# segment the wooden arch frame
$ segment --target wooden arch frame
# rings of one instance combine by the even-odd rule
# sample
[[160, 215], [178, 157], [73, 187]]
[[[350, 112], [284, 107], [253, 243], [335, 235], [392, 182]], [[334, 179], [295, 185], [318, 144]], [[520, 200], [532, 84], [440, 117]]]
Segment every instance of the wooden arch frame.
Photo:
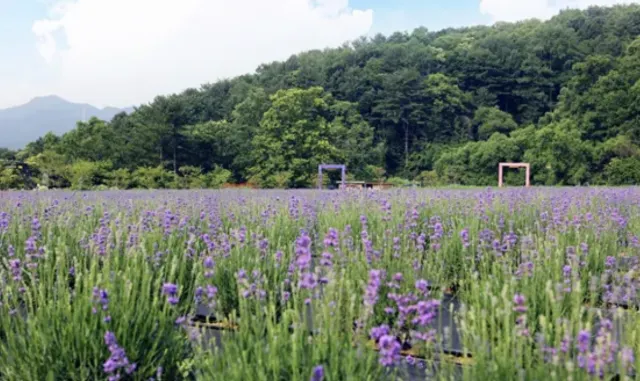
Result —
[[503, 170], [505, 167], [510, 168], [526, 168], [526, 173], [525, 186], [528, 187], [530, 186], [530, 163], [521, 163], [505, 162], [503, 163], [499, 163], [498, 177], [498, 186], [503, 188]]

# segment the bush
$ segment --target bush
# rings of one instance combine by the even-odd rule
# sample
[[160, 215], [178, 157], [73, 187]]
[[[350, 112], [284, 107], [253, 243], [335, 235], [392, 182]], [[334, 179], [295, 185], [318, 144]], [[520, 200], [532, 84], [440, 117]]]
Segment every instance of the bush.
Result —
[[4, 167], [0, 166], [0, 190], [17, 189], [22, 189], [26, 187], [24, 179], [21, 175], [18, 168], [10, 167]]
[[364, 173], [365, 179], [362, 180], [367, 180], [374, 181], [380, 183], [384, 182], [385, 178], [386, 172], [384, 168], [372, 165], [367, 165], [364, 170]]
[[231, 177], [232, 173], [228, 170], [221, 167], [216, 166], [213, 171], [210, 172], [205, 175], [203, 180], [205, 187], [217, 189], [222, 187]]
[[388, 179], [387, 180], [386, 182], [395, 186], [401, 186], [410, 185], [411, 183], [412, 182], [408, 180], [400, 177], [392, 177]]
[[606, 166], [604, 170], [608, 185], [633, 185], [640, 184], [640, 158], [636, 157], [623, 158], [625, 159], [616, 158], [612, 159]]
[[109, 170], [111, 167], [111, 163], [105, 162], [77, 161], [70, 166], [70, 172], [71, 188], [78, 190], [86, 190], [91, 189], [97, 185], [104, 185], [108, 180]]
[[133, 183], [135, 187], [150, 189], [165, 189], [174, 187], [176, 183], [176, 178], [175, 173], [164, 170], [162, 166], [156, 167], [142, 167], [133, 172]]
[[122, 189], [127, 189], [131, 188], [133, 180], [131, 172], [128, 169], [122, 168], [110, 172], [108, 177], [107, 183], [111, 188]]
[[181, 176], [177, 179], [179, 187], [183, 189], [195, 189], [204, 188], [206, 185], [206, 179], [202, 174], [202, 170], [200, 167], [190, 166], [182, 166], [178, 171]]
[[420, 185], [426, 187], [430, 187], [437, 186], [439, 183], [439, 179], [437, 174], [435, 170], [431, 171], [425, 171], [421, 172], [419, 176], [415, 179]]

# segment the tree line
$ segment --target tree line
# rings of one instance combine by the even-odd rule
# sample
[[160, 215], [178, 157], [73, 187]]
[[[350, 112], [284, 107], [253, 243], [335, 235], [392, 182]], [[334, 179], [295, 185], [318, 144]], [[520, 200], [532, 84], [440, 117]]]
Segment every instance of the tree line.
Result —
[[[291, 56], [287, 61], [260, 65], [255, 73], [220, 81], [167, 96], [159, 96], [128, 114], [121, 113], [108, 122], [93, 118], [60, 137], [49, 133], [16, 152], [0, 149], [0, 188], [26, 188], [29, 176], [50, 187], [92, 188], [97, 186], [125, 188], [216, 187], [228, 182], [253, 184], [263, 187], [308, 187], [314, 184], [319, 163], [346, 163], [350, 177], [365, 180], [391, 178], [395, 181], [416, 180], [426, 184], [497, 185], [497, 164], [502, 161], [523, 161], [531, 163], [533, 185], [617, 184], [640, 184], [640, 5], [565, 10], [547, 22], [533, 20], [431, 32], [421, 27], [412, 32], [362, 38], [332, 49], [311, 51]], [[506, 183], [524, 184], [524, 174], [509, 170]], [[30, 176], [15, 162], [29, 168]]]

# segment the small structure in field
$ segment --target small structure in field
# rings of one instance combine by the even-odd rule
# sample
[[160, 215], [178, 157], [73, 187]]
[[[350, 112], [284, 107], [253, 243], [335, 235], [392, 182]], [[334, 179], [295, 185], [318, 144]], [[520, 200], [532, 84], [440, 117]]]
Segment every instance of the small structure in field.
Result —
[[498, 186], [501, 187], [503, 186], [503, 170], [505, 167], [510, 168], [526, 168], [525, 186], [528, 187], [530, 186], [530, 163], [520, 163], [506, 162], [504, 163], [499, 163], [499, 182]]
[[346, 173], [346, 165], [340, 164], [322, 164], [318, 166], [318, 189], [322, 189], [323, 181], [323, 170], [341, 170], [341, 183], [340, 187], [345, 189]]
[[387, 183], [374, 182], [356, 181], [345, 181], [345, 189], [373, 189], [375, 190], [388, 189], [393, 187], [393, 184]]

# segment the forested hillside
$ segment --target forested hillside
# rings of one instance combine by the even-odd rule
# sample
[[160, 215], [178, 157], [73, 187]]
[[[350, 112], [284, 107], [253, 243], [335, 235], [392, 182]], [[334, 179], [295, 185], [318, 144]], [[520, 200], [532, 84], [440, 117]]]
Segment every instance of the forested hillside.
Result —
[[[32, 175], [50, 186], [185, 187], [216, 186], [224, 182], [249, 182], [266, 187], [303, 187], [313, 185], [318, 163], [347, 163], [350, 176], [361, 179], [396, 177], [436, 184], [497, 185], [497, 166], [499, 161], [526, 161], [532, 163], [532, 184], [553, 185], [602, 184], [640, 184], [640, 5], [565, 11], [545, 23], [535, 20], [432, 32], [422, 29], [345, 43], [342, 47], [298, 54], [285, 61], [261, 65], [254, 74], [208, 84], [169, 96], [160, 96], [128, 115], [122, 113], [109, 122], [93, 119], [61, 137], [49, 134], [28, 145], [23, 151], [0, 153], [8, 163], [17, 161], [29, 167]], [[0, 178], [0, 187], [20, 187], [25, 178], [18, 165], [6, 165]], [[524, 175], [509, 171], [506, 182], [521, 183]]]

